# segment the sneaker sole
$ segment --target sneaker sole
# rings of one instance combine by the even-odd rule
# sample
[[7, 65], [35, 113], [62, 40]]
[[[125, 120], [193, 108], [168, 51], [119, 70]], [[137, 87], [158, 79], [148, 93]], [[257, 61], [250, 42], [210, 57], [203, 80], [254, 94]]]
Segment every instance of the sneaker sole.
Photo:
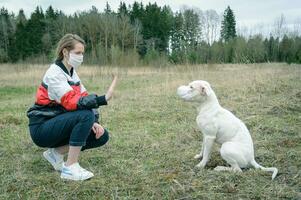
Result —
[[55, 165], [51, 162], [52, 160], [45, 151], [44, 153], [43, 151], [43, 156], [53, 167], [56, 171], [61, 171], [62, 169], [63, 168]]
[[82, 181], [86, 180], [91, 179], [94, 175], [89, 176], [83, 179], [77, 178], [76, 178], [73, 176], [65, 174], [61, 174], [60, 178], [61, 177], [63, 179], [77, 181]]

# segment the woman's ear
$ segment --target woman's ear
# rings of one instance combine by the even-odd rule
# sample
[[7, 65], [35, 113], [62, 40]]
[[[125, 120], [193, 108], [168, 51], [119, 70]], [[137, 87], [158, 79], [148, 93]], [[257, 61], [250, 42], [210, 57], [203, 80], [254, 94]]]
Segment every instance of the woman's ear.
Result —
[[63, 53], [64, 57], [68, 57], [68, 51], [65, 47], [63, 50]]

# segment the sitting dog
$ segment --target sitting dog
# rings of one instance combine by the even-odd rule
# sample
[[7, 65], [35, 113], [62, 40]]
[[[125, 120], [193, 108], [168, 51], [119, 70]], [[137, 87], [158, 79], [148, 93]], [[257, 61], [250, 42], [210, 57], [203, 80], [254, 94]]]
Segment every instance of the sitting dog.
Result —
[[216, 96], [209, 83], [201, 80], [191, 82], [188, 86], [181, 86], [177, 89], [177, 93], [180, 98], [186, 101], [199, 103], [198, 109], [197, 124], [203, 134], [203, 143], [201, 152], [195, 156], [195, 159], [202, 159], [196, 167], [204, 168], [209, 160], [211, 150], [214, 142], [221, 144], [220, 153], [222, 157], [231, 167], [218, 166], [213, 170], [222, 171], [235, 171], [242, 172], [241, 168], [246, 168], [252, 166], [261, 170], [273, 172], [272, 179], [274, 179], [278, 172], [277, 168], [272, 167], [270, 168], [265, 168], [257, 163], [254, 158], [254, 151], [252, 139], [248, 130], [244, 123], [229, 111], [221, 107]]

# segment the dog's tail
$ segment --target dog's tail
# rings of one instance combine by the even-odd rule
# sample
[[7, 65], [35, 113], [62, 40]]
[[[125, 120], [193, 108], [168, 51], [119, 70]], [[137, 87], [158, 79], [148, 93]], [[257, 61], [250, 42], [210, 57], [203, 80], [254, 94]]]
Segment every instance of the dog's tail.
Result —
[[273, 172], [272, 176], [272, 180], [275, 178], [278, 172], [278, 169], [274, 167], [270, 167], [268, 168], [264, 167], [259, 164], [253, 159], [253, 162], [252, 160], [251, 165], [257, 169], [259, 168], [260, 169], [264, 171]]

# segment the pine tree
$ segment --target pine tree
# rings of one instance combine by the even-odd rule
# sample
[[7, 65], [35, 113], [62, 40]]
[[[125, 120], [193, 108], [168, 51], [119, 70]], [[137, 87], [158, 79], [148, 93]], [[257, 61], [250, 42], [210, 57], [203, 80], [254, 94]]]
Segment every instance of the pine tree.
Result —
[[7, 62], [11, 59], [9, 54], [15, 44], [15, 35], [14, 37], [15, 31], [15, 17], [13, 13], [11, 14], [8, 13], [8, 10], [3, 7], [0, 10], [0, 56], [0, 62]]
[[221, 39], [226, 42], [227, 42], [232, 39], [233, 39], [237, 36], [236, 33], [236, 22], [234, 14], [230, 7], [231, 6], [228, 6], [224, 13], [223, 18], [221, 29]]
[[43, 47], [42, 38], [45, 32], [45, 26], [44, 15], [42, 9], [39, 7], [37, 7], [35, 11], [32, 14], [30, 19], [29, 19], [25, 29], [29, 33], [28, 36], [28, 44], [30, 44], [28, 54], [28, 56], [35, 55], [41, 55], [41, 54], [43, 51]]
[[124, 15], [128, 15], [129, 13], [128, 9], [125, 3], [121, 1], [118, 9], [118, 16]]
[[46, 11], [45, 16], [46, 19], [51, 19], [55, 20], [57, 17], [57, 15], [53, 9], [52, 6], [49, 6]]
[[173, 23], [171, 33], [171, 60], [175, 63], [182, 63], [184, 60], [184, 45], [183, 47], [184, 39], [184, 32], [183, 27], [184, 19], [182, 13], [180, 12], [181, 13], [176, 13], [173, 19]]
[[130, 14], [130, 18], [132, 23], [134, 23], [137, 18], [141, 23], [142, 20], [144, 9], [142, 2], [140, 5], [139, 3], [135, 1], [133, 4], [132, 8], [129, 14]]
[[184, 35], [186, 44], [186, 48], [189, 49], [194, 50], [199, 42], [201, 33], [199, 16], [194, 9], [187, 9], [183, 12], [184, 22]]
[[182, 13], [176, 13], [173, 19], [173, 23], [171, 39], [171, 47], [173, 52], [182, 50], [182, 46], [184, 38], [184, 33], [183, 27], [184, 21]]
[[295, 61], [293, 62], [300, 63], [301, 63], [301, 37], [299, 36], [298, 35], [295, 39], [295, 43], [296, 47], [295, 55], [294, 58], [295, 56]]
[[53, 6], [49, 6], [46, 11], [45, 14], [45, 20], [44, 18], [45, 26], [45, 32], [43, 36], [42, 35], [43, 51], [46, 54], [44, 55], [48, 55], [61, 36], [58, 34], [57, 29], [55, 26], [55, 21], [56, 21], [58, 17], [58, 13], [51, 7]]
[[173, 17], [171, 9], [169, 7], [165, 6], [162, 8], [155, 3], [153, 4], [149, 3], [145, 8], [145, 11], [143, 12], [142, 23], [143, 28], [142, 30], [143, 38], [145, 41], [145, 46], [149, 49], [155, 49], [161, 52], [167, 52], [168, 46], [168, 40], [171, 32], [172, 24], [172, 17]]
[[294, 55], [293, 57], [294, 45], [293, 40], [291, 39], [286, 35], [284, 35], [282, 40], [280, 44], [280, 60], [283, 62], [292, 63], [294, 58], [293, 59]]
[[270, 35], [269, 39], [266, 39], [265, 43], [264, 41], [265, 49], [267, 57], [266, 61], [271, 62], [276, 62], [277, 60], [277, 53], [278, 43], [277, 45], [276, 41], [272, 35]]
[[106, 5], [104, 11], [105, 14], [110, 14], [112, 11], [110, 6], [107, 0]]
[[27, 39], [27, 37], [29, 33], [26, 32], [25, 27], [27, 23], [27, 19], [26, 18], [23, 10], [21, 9], [17, 17], [17, 22], [16, 27], [15, 38], [16, 40], [14, 50], [15, 54], [15, 58], [11, 60], [14, 62], [20, 59], [23, 60], [24, 60], [27, 54], [28, 46], [31, 44], [28, 44]]
[[[141, 44], [143, 42], [141, 33], [141, 29], [143, 29], [143, 19], [145, 10], [143, 4], [135, 1], [132, 6], [132, 8], [129, 13], [130, 17], [131, 24], [139, 31], [135, 33], [134, 42], [134, 50], [138, 52], [140, 55], [144, 55], [146, 51], [146, 49], [145, 45]], [[139, 46], [138, 44], [139, 42]]]

